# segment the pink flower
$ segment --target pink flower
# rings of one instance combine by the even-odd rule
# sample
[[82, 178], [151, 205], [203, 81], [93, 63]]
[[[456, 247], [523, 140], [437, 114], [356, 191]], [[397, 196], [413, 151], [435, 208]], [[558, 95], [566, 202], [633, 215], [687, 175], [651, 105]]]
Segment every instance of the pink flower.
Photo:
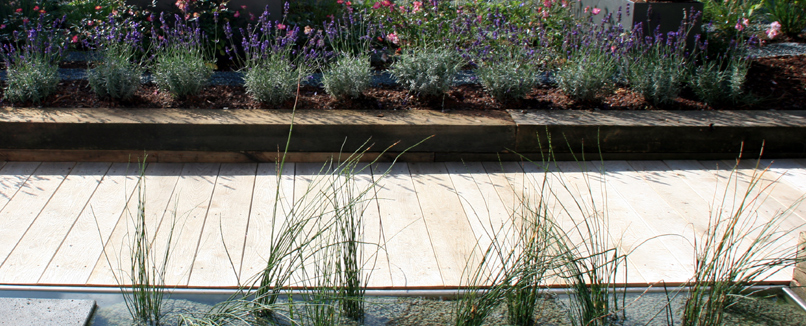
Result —
[[79, 40], [78, 35], [74, 35], [71, 40], [72, 43], [78, 43]]
[[236, 18], [240, 17], [240, 13], [241, 12], [237, 11], [234, 13], [234, 17]]
[[189, 8], [189, 3], [185, 0], [177, 0], [175, 4], [175, 6], [181, 10], [183, 12], [187, 12], [187, 11]]
[[742, 19], [742, 24], [746, 27], [750, 26], [749, 25], [749, 19], [745, 18]]
[[347, 1], [346, 4], [346, 6], [350, 6], [353, 4], [349, 1]]
[[738, 22], [737, 22], [735, 26], [734, 27], [735, 29], [739, 31], [744, 31], [742, 30], [746, 27], [745, 26]]
[[770, 24], [770, 28], [766, 31], [766, 33], [769, 39], [774, 39], [779, 33], [781, 28], [781, 24], [776, 21]]
[[39, 6], [35, 6], [34, 8], [33, 6], [33, 11], [38, 11], [40, 9]]
[[561, 5], [562, 8], [566, 8], [567, 7], [567, 3], [566, 0], [562, 0]]
[[393, 43], [393, 44], [397, 44], [399, 43], [399, 39], [398, 36], [394, 33], [390, 33], [386, 35], [387, 40]]
[[22, 8], [18, 8], [14, 11], [17, 13], [20, 13], [24, 10]]
[[381, 6], [380, 2], [375, 2], [372, 7], [373, 9], [377, 9], [381, 7]]
[[343, 4], [343, 0], [337, 0], [336, 3], [339, 4]]
[[94, 22], [95, 21], [89, 20], [91, 21], [88, 21], [87, 25], [89, 26], [93, 26]]
[[252, 15], [251, 11], [249, 14], [250, 20], [255, 20], [255, 17], [253, 13]]
[[286, 29], [286, 25], [282, 24], [283, 23], [278, 23], [276, 26], [277, 29], [282, 30]]
[[95, 9], [97, 11], [102, 9], [102, 6], [96, 6]]
[[414, 1], [413, 3], [412, 12], [413, 13], [419, 12], [422, 8], [422, 2], [418, 1]]
[[588, 6], [586, 7], [585, 7], [583, 11], [584, 13], [588, 13], [590, 9], [590, 7]]
[[153, 20], [153, 16], [149, 14], [146, 18], [147, 21], [152, 22]]
[[389, 0], [383, 0], [381, 3], [383, 6], [388, 7], [392, 5], [391, 1]]
[[7, 26], [5, 24], [0, 24], [0, 29], [3, 29]]
[[602, 11], [598, 8], [593, 8], [591, 11], [593, 15], [597, 15]]
[[28, 18], [24, 18], [23, 21], [24, 24], [27, 24], [30, 20]]
[[244, 11], [245, 10], [247, 6], [246, 5], [242, 5], [241, 7]]

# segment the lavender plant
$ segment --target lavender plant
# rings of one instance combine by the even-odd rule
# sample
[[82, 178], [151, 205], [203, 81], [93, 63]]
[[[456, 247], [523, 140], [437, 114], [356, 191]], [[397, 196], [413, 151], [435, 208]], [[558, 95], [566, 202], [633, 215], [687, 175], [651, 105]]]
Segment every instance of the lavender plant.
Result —
[[[631, 37], [626, 34], [621, 26], [607, 27], [603, 24], [597, 25], [590, 18], [587, 23], [574, 25], [563, 44], [562, 50], [566, 53], [566, 60], [556, 72], [556, 79], [558, 87], [567, 95], [576, 101], [593, 102], [600, 96], [608, 94], [614, 89], [616, 78], [617, 66], [633, 43]], [[609, 16], [602, 21], [610, 21]]]
[[[321, 58], [322, 52], [318, 50], [325, 46], [321, 32], [316, 33], [309, 31], [308, 39], [300, 49], [296, 45], [300, 37], [300, 28], [288, 26], [280, 22], [270, 22], [268, 10], [264, 12], [253, 27], [250, 23], [245, 29], [239, 29], [241, 40], [237, 40], [229, 24], [226, 24], [224, 30], [225, 36], [230, 42], [230, 46], [226, 48], [226, 53], [243, 67], [245, 85], [248, 94], [258, 101], [274, 105], [279, 104], [293, 97], [294, 89], [301, 79], [308, 76], [310, 72]], [[286, 15], [289, 6], [286, 2]]]
[[329, 94], [337, 99], [341, 100], [349, 98], [356, 98], [362, 95], [363, 91], [369, 88], [372, 75], [369, 57], [365, 56], [356, 57], [345, 55], [339, 58], [329, 69], [323, 72], [322, 81], [325, 91]]
[[524, 54], [516, 52], [505, 56], [502, 56], [495, 60], [485, 61], [476, 71], [476, 75], [485, 91], [501, 103], [521, 99], [536, 86], [540, 83], [540, 70], [537, 65], [528, 61]]
[[5, 92], [5, 99], [14, 102], [20, 102], [31, 101], [38, 102], [54, 92], [59, 81], [58, 64], [62, 57], [67, 45], [62, 36], [58, 33], [58, 26], [63, 23], [63, 19], [58, 19], [51, 24], [44, 24], [41, 18], [36, 26], [32, 27], [26, 23], [23, 27], [24, 33], [13, 32], [11, 43], [3, 44], [0, 52], [0, 56], [7, 65], [7, 76]]
[[426, 48], [416, 52], [407, 52], [400, 56], [399, 60], [392, 65], [390, 71], [398, 82], [400, 84], [411, 92], [419, 95], [432, 96], [442, 95], [448, 91], [454, 80], [456, 73], [465, 65], [466, 61], [455, 52], [450, 50], [437, 48]]
[[[693, 68], [687, 81], [689, 86], [694, 92], [700, 100], [712, 106], [724, 103], [731, 103], [746, 102], [751, 99], [748, 95], [744, 93], [743, 88], [750, 63], [747, 55], [748, 43], [733, 41], [727, 52], [712, 60], [704, 56], [702, 65]], [[703, 46], [707, 48], [707, 43]]]
[[680, 93], [690, 63], [687, 45], [688, 36], [696, 22], [700, 19], [701, 13], [696, 12], [692, 8], [685, 16], [676, 32], [670, 32], [664, 35], [660, 32], [660, 26], [657, 26], [652, 36], [642, 37], [643, 28], [637, 25], [635, 39], [641, 41], [635, 43], [632, 58], [623, 65], [626, 69], [625, 74], [630, 85], [633, 90], [643, 95], [645, 99], [655, 105], [663, 105], [672, 102]]
[[159, 35], [156, 50], [156, 58], [152, 73], [156, 84], [161, 89], [179, 98], [199, 93], [207, 83], [212, 73], [213, 68], [210, 55], [204, 45], [206, 37], [199, 27], [198, 22], [194, 21], [189, 23], [180, 16], [175, 16], [176, 21], [173, 28], [169, 28], [162, 14], [160, 18], [162, 35], [153, 30], [151, 35]]
[[367, 55], [374, 51], [373, 46], [374, 40], [381, 36], [382, 24], [378, 24], [371, 21], [369, 14], [365, 11], [360, 12], [348, 11], [339, 19], [334, 19], [324, 24], [324, 38], [331, 51], [327, 51], [323, 53], [323, 58], [328, 59], [345, 55], [355, 57], [359, 57]]
[[135, 56], [143, 50], [141, 45], [142, 35], [139, 31], [139, 23], [128, 20], [119, 25], [111, 15], [106, 25], [98, 29], [89, 45], [99, 51], [101, 59], [97, 66], [88, 72], [88, 80], [93, 91], [101, 97], [108, 97], [114, 99], [130, 99], [141, 84], [141, 77], [144, 70], [139, 60], [135, 60]]
[[663, 105], [671, 102], [678, 96], [681, 90], [687, 68], [687, 61], [684, 55], [685, 45], [685, 36], [680, 36], [675, 32], [671, 32], [664, 36], [656, 30], [654, 37], [648, 37], [639, 47], [639, 52], [625, 66], [627, 79], [631, 89], [643, 95], [646, 100], [655, 105]]

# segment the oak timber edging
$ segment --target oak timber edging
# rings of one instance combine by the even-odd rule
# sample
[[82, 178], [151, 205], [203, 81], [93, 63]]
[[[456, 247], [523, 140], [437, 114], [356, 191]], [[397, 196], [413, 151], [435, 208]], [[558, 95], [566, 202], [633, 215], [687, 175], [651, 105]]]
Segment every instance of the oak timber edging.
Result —
[[[433, 136], [410, 150], [408, 161], [519, 160], [519, 154], [536, 159], [548, 152], [547, 134], [552, 137], [553, 151], [562, 159], [584, 151], [587, 158], [597, 157], [600, 150], [605, 159], [714, 159], [735, 157], [744, 146], [744, 153], [756, 155], [765, 141], [764, 157], [806, 157], [806, 111], [591, 111], [511, 110], [497, 113], [416, 111], [343, 111], [301, 110], [296, 112], [289, 152], [295, 161], [320, 160], [335, 153], [351, 153], [365, 144], [372, 144], [367, 157], [389, 160], [405, 149]], [[0, 108], [0, 160], [82, 160], [123, 160], [143, 151], [158, 154], [159, 160], [167, 162], [232, 161], [276, 161], [278, 151], [285, 147], [292, 116], [291, 111], [257, 110], [143, 109], [95, 109], [11, 108]], [[386, 155], [378, 154], [394, 144]]]
[[548, 111], [509, 111], [518, 127], [517, 144], [515, 150], [522, 153], [547, 151], [548, 146], [547, 135], [551, 135], [554, 153], [582, 153], [596, 154], [600, 151], [606, 156], [624, 157], [619, 159], [639, 159], [643, 156], [665, 158], [711, 159], [724, 155], [735, 156], [741, 151], [751, 156], [757, 156], [764, 144], [764, 157], [806, 157], [806, 111]]
[[[110, 109], [67, 109], [1, 108], [0, 115], [0, 149], [187, 151], [220, 152], [276, 152], [285, 148], [293, 112], [282, 110]], [[353, 152], [365, 144], [374, 144], [370, 152], [380, 152], [395, 144], [391, 151], [400, 151], [419, 143], [413, 152], [448, 152], [457, 151], [493, 153], [515, 145], [516, 126], [505, 112], [499, 112], [500, 118], [428, 111], [326, 111], [298, 110], [294, 116], [293, 134], [288, 152]], [[421, 142], [432, 135], [431, 139]]]

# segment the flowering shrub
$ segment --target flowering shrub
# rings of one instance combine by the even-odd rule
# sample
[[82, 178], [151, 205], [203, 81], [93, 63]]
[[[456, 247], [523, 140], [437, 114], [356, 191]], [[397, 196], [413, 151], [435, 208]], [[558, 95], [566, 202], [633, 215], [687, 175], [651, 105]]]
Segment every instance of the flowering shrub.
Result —
[[142, 45], [142, 35], [139, 31], [139, 24], [128, 20], [118, 25], [114, 18], [110, 17], [108, 22], [96, 31], [95, 36], [87, 43], [91, 48], [95, 48], [99, 52], [101, 59], [93, 69], [89, 70], [87, 78], [93, 91], [101, 97], [108, 97], [114, 99], [130, 99], [141, 84], [141, 76], [144, 70], [136, 55], [143, 52]]
[[30, 29], [24, 25], [34, 24], [42, 18], [44, 25], [49, 25], [61, 15], [57, 16], [50, 14], [58, 11], [61, 6], [61, 1], [55, 0], [5, 0], [0, 2], [0, 40], [8, 41], [13, 38], [12, 34], [15, 30], [19, 32]]
[[181, 98], [190, 95], [197, 94], [207, 83], [212, 73], [212, 65], [210, 56], [204, 46], [205, 35], [200, 29], [197, 22], [193, 22], [189, 25], [182, 17], [177, 17], [173, 28], [169, 28], [162, 15], [160, 19], [162, 23], [161, 30], [162, 34], [158, 34], [155, 30], [152, 34], [161, 36], [161, 40], [157, 43], [155, 63], [152, 70], [155, 83], [161, 89]]
[[[587, 23], [581, 23], [571, 28], [569, 34], [563, 44], [563, 50], [567, 55], [564, 62], [556, 73], [557, 85], [565, 94], [576, 101], [589, 102], [595, 101], [598, 97], [609, 94], [615, 86], [618, 63], [625, 62], [626, 55], [635, 41], [619, 26], [606, 27], [604, 23], [597, 25], [593, 23], [593, 19], [589, 16]], [[606, 19], [602, 22], [610, 20]]]
[[642, 38], [642, 28], [638, 28], [636, 38], [641, 41], [634, 44], [632, 57], [622, 65], [626, 70], [626, 76], [631, 89], [643, 95], [646, 100], [655, 105], [663, 105], [669, 103], [678, 96], [682, 88], [689, 62], [686, 50], [686, 40], [691, 29], [699, 18], [699, 14], [691, 12], [686, 21], [683, 21], [677, 31], [664, 35], [659, 32], [659, 25], [651, 37]]
[[770, 35], [770, 31], [774, 31], [771, 39], [775, 37], [779, 32], [791, 37], [797, 36], [806, 26], [806, 0], [765, 0], [763, 9], [767, 18], [771, 21], [778, 23], [777, 28], [771, 27], [767, 34]]
[[733, 0], [729, 1], [717, 0], [705, 0], [703, 16], [704, 19], [714, 31], [729, 39], [735, 38], [738, 31], [735, 23], [744, 21], [751, 22], [757, 16], [762, 5], [762, 0]]
[[66, 48], [66, 43], [63, 36], [57, 28], [62, 22], [61, 18], [48, 25], [43, 24], [44, 19], [40, 19], [38, 23], [33, 27], [25, 23], [23, 27], [23, 33], [16, 32], [12, 33], [11, 43], [3, 44], [0, 50], [0, 54], [7, 67], [7, 85], [5, 89], [5, 98], [11, 102], [40, 101], [52, 93], [59, 81], [58, 70], [58, 63], [61, 59]]
[[[323, 58], [323, 51], [318, 51], [324, 47], [324, 37], [321, 31], [308, 30], [307, 40], [302, 47], [297, 47], [297, 42], [300, 38], [300, 28], [296, 26], [288, 26], [281, 22], [272, 23], [269, 19], [269, 12], [264, 12], [258, 19], [255, 27], [239, 28], [240, 35], [236, 36], [229, 24], [225, 24], [224, 33], [230, 44], [225, 50], [232, 60], [236, 60], [245, 72], [245, 86], [248, 94], [260, 102], [272, 104], [278, 104], [293, 96], [293, 89], [303, 77], [307, 77], [309, 73]], [[286, 3], [286, 10], [290, 7]]]

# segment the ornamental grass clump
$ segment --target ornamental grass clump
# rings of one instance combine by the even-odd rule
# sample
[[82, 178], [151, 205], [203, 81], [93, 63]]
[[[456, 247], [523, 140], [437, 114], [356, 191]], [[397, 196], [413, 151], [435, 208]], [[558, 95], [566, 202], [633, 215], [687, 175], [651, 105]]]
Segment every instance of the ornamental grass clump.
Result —
[[7, 78], [4, 98], [11, 102], [23, 102], [28, 101], [39, 102], [54, 92], [59, 81], [58, 64], [62, 57], [67, 45], [57, 28], [63, 23], [63, 19], [58, 19], [51, 24], [44, 25], [41, 17], [35, 27], [31, 27], [26, 22], [23, 26], [23, 33], [13, 32], [11, 42], [2, 45], [0, 56], [6, 64], [7, 70]]
[[127, 20], [117, 26], [114, 18], [110, 17], [108, 23], [96, 30], [97, 32], [91, 40], [89, 46], [98, 50], [101, 59], [94, 68], [89, 70], [87, 75], [90, 86], [98, 96], [125, 100], [132, 97], [141, 84], [141, 78], [144, 68], [135, 57], [140, 53], [144, 52], [141, 45], [142, 37], [138, 23]]
[[350, 98], [354, 99], [362, 95], [363, 91], [369, 88], [372, 75], [372, 70], [369, 57], [365, 56], [355, 57], [347, 55], [338, 58], [336, 62], [327, 70], [322, 73], [322, 83], [326, 92], [335, 98], [341, 100]]
[[454, 80], [456, 75], [465, 64], [465, 60], [454, 51], [443, 49], [426, 48], [413, 52], [408, 52], [401, 55], [398, 61], [391, 66], [390, 71], [397, 81], [401, 85], [412, 93], [424, 96], [439, 96], [443, 95], [448, 91]]
[[695, 239], [695, 271], [691, 281], [693, 285], [685, 302], [682, 320], [683, 326], [715, 326], [724, 324], [723, 315], [726, 309], [753, 294], [750, 288], [774, 273], [803, 261], [784, 240], [794, 238], [793, 232], [799, 228], [786, 225], [788, 220], [804, 199], [802, 196], [788, 206], [782, 204], [783, 210], [778, 210], [769, 216], [760, 213], [760, 209], [770, 198], [769, 191], [777, 184], [777, 179], [770, 182], [767, 169], [759, 169], [758, 162], [750, 173], [744, 173], [739, 170], [739, 160], [736, 166], [730, 172], [720, 201], [715, 203], [710, 216], [707, 230], [700, 236]]
[[175, 16], [176, 21], [173, 28], [169, 28], [162, 14], [160, 20], [162, 24], [160, 34], [153, 30], [151, 34], [161, 36], [156, 48], [156, 58], [152, 70], [154, 82], [161, 90], [169, 92], [173, 96], [180, 98], [197, 94], [206, 86], [213, 71], [213, 64], [209, 51], [205, 48], [206, 38], [197, 21], [189, 23], [180, 16]]

